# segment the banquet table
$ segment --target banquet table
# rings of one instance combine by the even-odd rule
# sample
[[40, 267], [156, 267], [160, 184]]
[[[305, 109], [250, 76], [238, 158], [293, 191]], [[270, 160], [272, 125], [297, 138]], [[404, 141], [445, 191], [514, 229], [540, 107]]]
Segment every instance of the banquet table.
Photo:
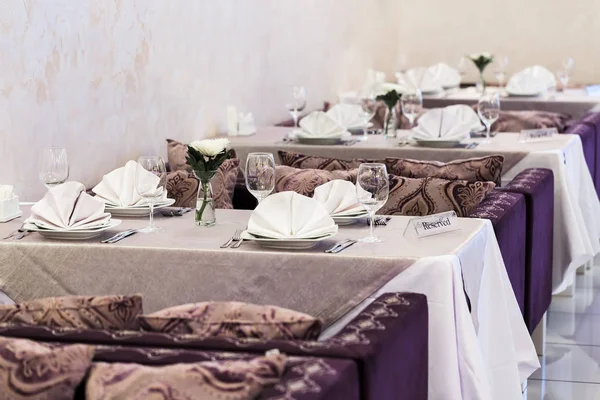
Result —
[[[332, 335], [381, 293], [404, 291], [423, 293], [428, 297], [429, 317], [429, 398], [517, 399], [521, 397], [520, 384], [540, 365], [510, 284], [490, 221], [481, 219], [459, 219], [460, 230], [419, 239], [411, 228], [406, 230], [410, 217], [393, 216], [387, 226], [377, 227], [377, 234], [384, 239], [384, 243], [372, 244], [358, 243], [338, 254], [326, 254], [322, 251], [342, 239], [363, 237], [368, 232], [365, 222], [340, 228], [334, 240], [327, 240], [310, 250], [270, 250], [245, 241], [239, 249], [219, 249], [235, 230], [246, 226], [251, 211], [235, 210], [217, 210], [217, 226], [209, 228], [195, 227], [191, 213], [181, 217], [157, 217], [157, 223], [166, 230], [157, 234], [137, 234], [115, 244], [100, 244], [101, 240], [116, 233], [116, 229], [106, 232], [97, 238], [78, 242], [49, 240], [33, 232], [18, 241], [8, 240], [0, 241], [0, 289], [17, 301], [46, 296], [142, 292], [144, 299], [144, 308], [147, 313], [172, 305], [209, 300], [233, 300], [266, 303], [280, 290], [292, 297], [310, 289], [322, 276], [301, 276], [301, 269], [325, 273], [329, 270], [339, 271], [340, 264], [349, 269], [358, 268], [366, 275], [373, 269], [413, 263], [384, 281], [341, 318], [328, 325], [321, 338]], [[267, 290], [245, 292], [237, 298], [212, 298], [215, 289], [223, 290], [228, 286], [260, 287]], [[146, 219], [124, 219], [117, 231], [145, 227]], [[281, 276], [281, 270], [295, 283], [280, 287], [268, 284], [271, 276]], [[21, 226], [21, 220], [0, 224], [0, 238]], [[262, 276], [256, 276], [253, 270], [263, 270]], [[28, 208], [23, 206], [24, 216], [29, 214]], [[470, 313], [465, 293], [471, 305]], [[285, 301], [280, 306], [289, 306]]]
[[[600, 97], [596, 96], [589, 96], [584, 89], [569, 89], [565, 92], [558, 92], [550, 96], [526, 97], [514, 97], [508, 96], [495, 87], [487, 88], [487, 93], [492, 93], [501, 92], [501, 99], [502, 109], [508, 111], [543, 111], [569, 114], [572, 118], [579, 119], [589, 112], [600, 111]], [[471, 105], [476, 104], [480, 96], [475, 87], [470, 87], [447, 93], [432, 95], [423, 95], [423, 106], [426, 108], [435, 108], [444, 107], [455, 104], [464, 104]]]
[[[554, 172], [555, 186], [553, 269], [553, 293], [560, 293], [573, 284], [576, 270], [600, 252], [600, 205], [589, 170], [585, 162], [581, 140], [578, 135], [568, 134], [556, 135], [549, 140], [523, 143], [519, 143], [519, 133], [501, 133], [492, 138], [490, 143], [482, 143], [480, 139], [472, 140], [479, 145], [473, 149], [459, 148], [445, 149], [421, 147], [415, 144], [407, 145], [399, 145], [399, 139], [386, 139], [380, 135], [370, 135], [367, 140], [347, 145], [321, 146], [313, 145], [304, 145], [290, 141], [283, 141], [292, 128], [278, 127], [261, 127], [254, 136], [230, 137], [231, 143], [241, 161], [241, 165], [245, 165], [245, 158], [249, 152], [272, 152], [278, 162], [277, 151], [282, 150], [311, 155], [349, 160], [358, 158], [376, 160], [392, 157], [425, 160], [449, 161], [498, 154], [504, 155], [505, 159], [502, 181], [506, 183], [513, 179], [519, 172], [529, 168], [548, 168]], [[399, 130], [399, 137], [406, 138], [410, 132]]]

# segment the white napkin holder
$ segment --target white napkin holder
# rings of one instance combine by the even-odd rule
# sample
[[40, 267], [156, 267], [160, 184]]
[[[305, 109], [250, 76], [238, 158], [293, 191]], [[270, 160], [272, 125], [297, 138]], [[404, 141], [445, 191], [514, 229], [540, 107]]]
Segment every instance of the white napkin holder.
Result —
[[238, 120], [237, 118], [238, 124], [238, 130], [237, 135], [242, 136], [249, 136], [255, 134], [257, 131], [252, 113], [243, 114], [245, 113], [239, 113]]
[[13, 219], [20, 217], [22, 213], [19, 206], [19, 199], [17, 195], [12, 195], [12, 197], [4, 200], [0, 200], [0, 223], [7, 222]]

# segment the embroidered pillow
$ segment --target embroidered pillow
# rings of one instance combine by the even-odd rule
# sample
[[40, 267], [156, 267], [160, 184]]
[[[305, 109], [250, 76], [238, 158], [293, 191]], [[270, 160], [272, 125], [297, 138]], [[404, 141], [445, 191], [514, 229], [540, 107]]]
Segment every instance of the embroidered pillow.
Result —
[[422, 161], [409, 159], [393, 158], [386, 158], [385, 163], [389, 173], [398, 176], [413, 178], [420, 178], [431, 177], [450, 180], [464, 180], [472, 182], [477, 181], [490, 181], [500, 186], [504, 159], [503, 155], [492, 155], [484, 157], [453, 161], [446, 163], [435, 161]]
[[315, 188], [330, 181], [338, 179], [354, 182], [356, 181], [357, 171], [356, 169], [349, 171], [331, 171], [316, 169], [300, 169], [284, 166], [276, 166], [275, 171], [276, 175], [275, 182], [275, 192], [294, 191], [305, 196], [312, 197], [314, 193]]
[[332, 158], [313, 156], [284, 151], [278, 151], [281, 162], [282, 165], [301, 169], [316, 169], [328, 171], [347, 170], [357, 169], [361, 163], [374, 162], [369, 160], [359, 159], [348, 161]]
[[135, 364], [115, 363], [94, 363], [86, 386], [86, 400], [131, 399], [192, 399], [213, 400], [234, 399], [238, 400], [253, 399], [260, 393], [263, 387], [279, 382], [285, 370], [286, 356], [277, 355], [244, 360], [209, 361], [198, 363], [183, 363], [159, 367], [152, 367]]
[[132, 296], [100, 296], [96, 297], [74, 296], [57, 297], [38, 299], [11, 305], [0, 305], [0, 323], [20, 324], [67, 328], [114, 330], [133, 330], [138, 329], [138, 322], [137, 317], [143, 313], [142, 302], [142, 296], [137, 294]]
[[178, 334], [193, 334], [205, 337], [225, 337], [271, 339], [302, 339], [309, 340], [316, 339], [320, 333], [322, 326], [322, 321], [306, 314], [274, 306], [266, 306], [237, 302], [203, 302], [177, 306], [139, 317], [141, 328], [148, 331]]
[[91, 363], [94, 353], [94, 347], [83, 345], [54, 345], [21, 339], [0, 338], [0, 399], [57, 400], [70, 400], [74, 398], [76, 389], [83, 379]]
[[[195, 208], [198, 184], [198, 180], [193, 175], [190, 166], [186, 164], [187, 146], [179, 141], [167, 139], [169, 169], [172, 173], [168, 175], [167, 188], [169, 198], [176, 199], [175, 207], [188, 207]], [[217, 174], [211, 181], [214, 197], [215, 207], [221, 209], [233, 209], [233, 195], [239, 171], [240, 160], [236, 156], [235, 151], [233, 151], [232, 158], [225, 160], [219, 168]], [[177, 171], [184, 171], [188, 174], [172, 174]], [[190, 182], [194, 180], [195, 184]]]
[[494, 132], [520, 132], [521, 130], [547, 128], [556, 128], [559, 132], [564, 132], [567, 126], [570, 116], [565, 114], [541, 111], [501, 111], [498, 120], [492, 125], [491, 130]]
[[388, 201], [378, 212], [378, 214], [391, 215], [423, 216], [448, 211], [455, 211], [458, 217], [466, 217], [495, 187], [494, 182], [470, 182], [459, 180], [446, 180], [434, 178], [426, 178], [414, 179], [390, 175], [390, 193]]

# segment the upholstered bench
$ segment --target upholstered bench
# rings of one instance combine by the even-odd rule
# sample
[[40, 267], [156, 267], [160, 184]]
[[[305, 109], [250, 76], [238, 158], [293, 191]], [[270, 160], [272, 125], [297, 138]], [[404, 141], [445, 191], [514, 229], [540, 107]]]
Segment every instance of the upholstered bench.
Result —
[[[117, 345], [130, 350], [131, 355], [112, 355], [109, 348], [101, 360], [114, 362], [129, 357], [132, 361], [138, 347], [168, 349], [157, 352], [154, 357], [158, 360], [173, 349], [262, 354], [267, 350], [277, 349], [288, 356], [324, 358], [351, 361], [356, 369], [359, 378], [350, 369], [344, 370], [345, 382], [359, 381], [360, 399], [384, 400], [389, 399], [426, 399], [428, 390], [428, 313], [426, 297], [422, 294], [408, 293], [384, 294], [363, 310], [346, 326], [338, 333], [327, 339], [318, 341], [300, 340], [268, 340], [216, 337], [208, 338], [195, 335], [176, 335], [152, 332], [58, 329], [39, 326], [0, 324], [0, 335], [44, 341], [78, 343], [113, 346]], [[298, 398], [341, 398], [332, 397], [293, 397]], [[348, 398], [353, 398], [352, 391], [349, 387]]]

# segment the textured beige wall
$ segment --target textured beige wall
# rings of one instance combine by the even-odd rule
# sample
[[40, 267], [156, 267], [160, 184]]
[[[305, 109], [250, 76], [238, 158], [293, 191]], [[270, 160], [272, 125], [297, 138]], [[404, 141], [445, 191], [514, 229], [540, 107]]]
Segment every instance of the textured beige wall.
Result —
[[72, 178], [91, 186], [105, 173], [143, 154], [165, 154], [165, 138], [170, 137], [188, 141], [211, 133], [225, 123], [225, 105], [235, 104], [241, 109], [254, 112], [258, 124], [271, 123], [288, 117], [283, 105], [285, 95], [295, 83], [307, 86], [310, 108], [318, 107], [324, 99], [333, 99], [340, 89], [348, 89], [362, 83], [368, 66], [383, 69], [391, 65], [396, 50], [398, 2], [394, 0], [6, 0], [0, 1], [0, 183], [13, 183], [23, 200], [37, 200], [45, 191], [38, 179], [38, 151], [43, 146], [67, 146]]
[[[486, 51], [509, 56], [511, 64], [509, 69], [511, 73], [530, 65], [537, 64], [545, 65], [554, 71], [562, 58], [570, 54], [575, 60], [574, 81], [587, 83], [594, 82], [600, 83], [600, 0], [426, 0], [418, 1], [401, 0], [401, 15], [399, 29], [401, 49], [409, 55], [410, 63], [416, 65], [426, 65], [443, 60], [455, 65], [459, 56], [466, 53]], [[475, 77], [474, 69], [468, 77]]]

